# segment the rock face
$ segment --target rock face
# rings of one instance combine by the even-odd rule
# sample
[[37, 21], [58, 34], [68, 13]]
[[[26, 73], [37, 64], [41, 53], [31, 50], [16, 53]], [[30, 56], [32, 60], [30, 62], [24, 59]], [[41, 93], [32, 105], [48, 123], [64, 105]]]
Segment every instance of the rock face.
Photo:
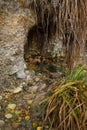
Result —
[[[24, 60], [24, 45], [26, 42], [27, 38], [27, 34], [30, 29], [36, 24], [36, 17], [33, 11], [29, 9], [28, 10], [29, 2], [33, 3], [32, 2], [32, 0], [28, 1], [29, 0], [12, 0], [4, 1], [6, 0], [1, 0], [0, 3], [0, 88], [5, 87], [16, 86], [14, 85], [20, 84], [21, 80], [19, 79], [25, 79], [26, 77], [26, 75], [24, 71], [26, 66]], [[55, 42], [55, 45], [52, 53], [53, 56], [55, 52], [58, 56], [59, 55], [62, 47], [60, 42], [59, 40], [57, 45]]]
[[[0, 88], [14, 86], [20, 84], [21, 80], [22, 82], [24, 81], [19, 79], [25, 79], [26, 77], [26, 75], [24, 71], [26, 66], [24, 60], [24, 45], [26, 42], [27, 38], [27, 34], [29, 30], [30, 29], [35, 25], [36, 21], [36, 17], [33, 11], [29, 9], [28, 8], [29, 3], [25, 3], [27, 4], [25, 6], [24, 0], [22, 0], [16, 1], [18, 0], [12, 1], [14, 0], [10, 1], [1, 0], [0, 5]], [[24, 4], [24, 8], [23, 6]], [[55, 49], [54, 51], [56, 51]]]
[[[18, 79], [27, 77], [26, 76], [24, 70], [25, 66], [24, 59], [24, 44], [26, 40], [27, 31], [35, 24], [35, 20], [33, 15], [32, 14], [33, 12], [27, 9], [23, 9], [17, 1], [7, 1], [1, 0], [0, 5], [0, 85], [1, 85], [0, 87], [9, 87], [10, 85], [14, 85], [19, 83], [20, 79], [19, 81]], [[16, 75], [17, 73], [17, 77]]]

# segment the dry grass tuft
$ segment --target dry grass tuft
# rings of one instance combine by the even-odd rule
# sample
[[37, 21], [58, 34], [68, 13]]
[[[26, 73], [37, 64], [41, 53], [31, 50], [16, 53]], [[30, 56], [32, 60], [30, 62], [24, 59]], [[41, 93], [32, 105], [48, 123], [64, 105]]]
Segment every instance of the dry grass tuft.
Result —
[[53, 127], [57, 130], [86, 130], [87, 128], [87, 67], [86, 69], [83, 67], [79, 67], [81, 68], [76, 68], [72, 70], [71, 74], [64, 79], [57, 88], [57, 89], [54, 90], [51, 96], [44, 100], [47, 104], [46, 113], [45, 121], [47, 121], [48, 120], [50, 124], [50, 129], [54, 128]]

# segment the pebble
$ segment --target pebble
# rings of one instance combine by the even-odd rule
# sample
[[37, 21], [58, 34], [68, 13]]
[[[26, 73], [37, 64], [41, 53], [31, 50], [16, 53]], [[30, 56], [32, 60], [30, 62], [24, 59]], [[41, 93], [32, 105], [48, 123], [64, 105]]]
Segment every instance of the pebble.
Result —
[[[11, 75], [15, 74], [16, 73], [17, 74], [17, 78], [25, 78], [25, 72], [24, 72], [24, 69], [26, 65], [25, 64], [22, 58], [20, 61], [18, 61], [18, 63], [16, 63], [16, 65], [11, 66], [11, 72], [9, 73]], [[15, 59], [18, 60], [18, 59]], [[17, 61], [16, 62], [17, 62]]]
[[30, 75], [28, 75], [26, 79], [28, 81], [32, 79]]
[[13, 93], [17, 94], [15, 93], [18, 93], [22, 91], [22, 88], [20, 87], [18, 87], [14, 89], [13, 92]]
[[29, 70], [25, 70], [26, 75], [29, 75]]
[[41, 79], [38, 77], [36, 77], [35, 80], [37, 82]]
[[2, 120], [0, 120], [0, 127], [3, 127], [5, 124], [6, 123]]
[[4, 116], [8, 119], [12, 118], [12, 114], [9, 113]]
[[33, 86], [28, 90], [32, 93], [36, 93], [38, 89], [38, 86]]
[[38, 129], [36, 130], [42, 130], [42, 127], [40, 126], [36, 128]]
[[25, 75], [24, 71], [20, 71], [18, 72], [17, 73], [17, 77], [18, 79], [22, 79], [26, 78], [26, 73]]
[[0, 112], [2, 108], [0, 105]]
[[19, 123], [14, 123], [16, 122], [12, 123], [12, 127], [15, 129], [19, 127], [18, 126], [21, 124]]
[[9, 109], [13, 109], [13, 111], [16, 107], [16, 104], [8, 104], [7, 108]]
[[48, 130], [49, 128], [48, 124], [47, 126], [46, 124], [45, 129]]
[[19, 86], [22, 87], [27, 87], [27, 83], [25, 82], [24, 82]]
[[47, 87], [46, 84], [42, 84], [42, 85], [39, 90], [41, 91]]
[[33, 101], [31, 100], [27, 100], [27, 104], [30, 105], [31, 105]]
[[0, 100], [2, 100], [2, 96], [0, 94]]
[[29, 75], [34, 76], [35, 76], [35, 71], [33, 70], [29, 70]]
[[24, 82], [20, 84], [20, 86], [23, 90], [27, 90], [28, 88], [28, 87], [27, 83]]

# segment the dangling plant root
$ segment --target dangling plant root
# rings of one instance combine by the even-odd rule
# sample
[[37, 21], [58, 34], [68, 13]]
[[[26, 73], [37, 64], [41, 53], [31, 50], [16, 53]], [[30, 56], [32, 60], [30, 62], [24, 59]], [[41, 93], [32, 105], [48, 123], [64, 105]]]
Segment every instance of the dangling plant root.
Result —
[[[39, 39], [39, 42], [41, 49], [42, 47], [41, 52], [44, 52], [44, 49], [48, 46], [49, 48], [49, 39], [53, 36], [57, 37], [63, 41], [63, 46], [65, 47], [66, 61], [67, 64], [69, 69], [71, 70], [71, 68], [72, 68], [79, 57], [80, 55], [80, 51], [83, 47], [84, 50], [85, 40], [86, 42], [87, 24], [87, 4], [86, 0], [49, 0], [29, 0], [29, 8], [34, 10], [34, 11], [36, 15], [36, 21], [37, 29], [35, 30], [37, 33], [37, 35], [41, 35]], [[31, 44], [31, 42], [28, 43]], [[29, 37], [31, 37], [30, 35]], [[34, 33], [35, 35], [35, 32]]]

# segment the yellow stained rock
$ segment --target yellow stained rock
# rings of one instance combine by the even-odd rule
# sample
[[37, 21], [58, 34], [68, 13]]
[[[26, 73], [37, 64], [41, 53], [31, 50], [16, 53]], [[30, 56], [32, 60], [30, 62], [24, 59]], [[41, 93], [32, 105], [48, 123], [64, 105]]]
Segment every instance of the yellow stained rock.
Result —
[[15, 112], [13, 108], [12, 110], [9, 111], [13, 114]]
[[37, 123], [35, 122], [32, 123], [33, 128], [36, 128], [37, 127]]
[[2, 100], [2, 96], [0, 96], [0, 100]]
[[43, 127], [39, 126], [38, 125], [37, 130], [42, 130], [42, 128]]
[[28, 121], [30, 118], [30, 116], [25, 116], [25, 120]]
[[27, 100], [27, 104], [30, 105], [31, 105], [33, 101], [31, 100]]
[[10, 109], [14, 110], [16, 108], [16, 104], [8, 104], [7, 108]]
[[11, 113], [9, 113], [4, 116], [8, 119], [11, 119], [13, 117]]
[[14, 94], [18, 93], [22, 91], [22, 88], [20, 87], [18, 87], [14, 89], [13, 92]]
[[19, 127], [18, 126], [21, 124], [19, 123], [12, 123], [12, 127], [15, 129]]

